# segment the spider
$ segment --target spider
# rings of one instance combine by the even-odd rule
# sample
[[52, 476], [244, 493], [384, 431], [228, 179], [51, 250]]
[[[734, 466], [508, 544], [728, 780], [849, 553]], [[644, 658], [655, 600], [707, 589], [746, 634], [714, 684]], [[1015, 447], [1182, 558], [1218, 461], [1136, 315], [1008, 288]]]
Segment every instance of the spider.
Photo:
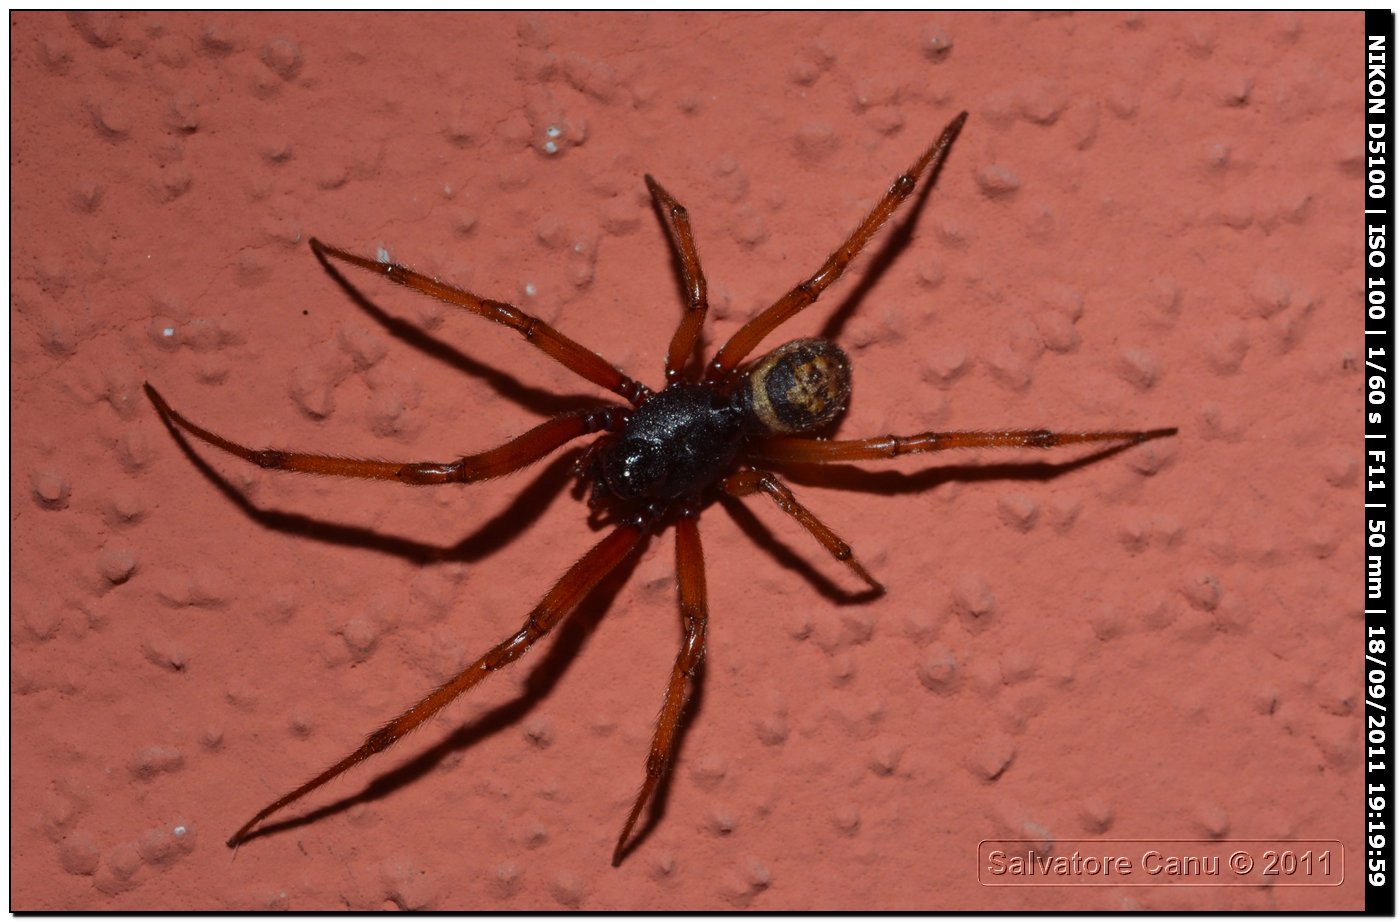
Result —
[[483, 298], [393, 263], [363, 258], [311, 238], [310, 247], [329, 272], [335, 259], [510, 328], [577, 375], [627, 401], [557, 415], [504, 445], [450, 462], [388, 462], [243, 446], [200, 426], [172, 408], [149, 383], [144, 389], [167, 427], [179, 439], [180, 431], [265, 469], [429, 485], [478, 482], [522, 469], [580, 437], [597, 434], [574, 466], [581, 487], [589, 488], [590, 521], [611, 525], [607, 535], [570, 567], [527, 617], [520, 630], [366, 738], [356, 750], [310, 780], [261, 809], [226, 841], [235, 849], [262, 821], [400, 740], [490, 674], [519, 658], [566, 617], [605, 577], [666, 527], [674, 525], [680, 613], [684, 637], [670, 676], [646, 761], [643, 782], [618, 837], [611, 863], [620, 865], [636, 821], [668, 768], [682, 715], [704, 656], [708, 617], [703, 553], [697, 523], [700, 512], [722, 494], [735, 497], [765, 494], [876, 594], [884, 589], [856, 559], [849, 545], [805, 507], [769, 466], [887, 459], [915, 453], [982, 447], [1048, 448], [1071, 444], [1113, 442], [1129, 445], [1176, 434], [1176, 429], [1057, 433], [1045, 429], [941, 432], [835, 441], [817, 437], [843, 414], [851, 390], [850, 360], [835, 343], [821, 339], [794, 339], [745, 366], [744, 361], [771, 332], [820, 298], [927, 175], [936, 175], [968, 116], [965, 111], [952, 120], [907, 171], [898, 176], [867, 216], [817, 271], [745, 324], [719, 350], [693, 381], [682, 372], [695, 349], [707, 311], [707, 290], [687, 210], [648, 174], [645, 181], [677, 257], [687, 303], [666, 355], [664, 388], [654, 392], [591, 351], [510, 304]]

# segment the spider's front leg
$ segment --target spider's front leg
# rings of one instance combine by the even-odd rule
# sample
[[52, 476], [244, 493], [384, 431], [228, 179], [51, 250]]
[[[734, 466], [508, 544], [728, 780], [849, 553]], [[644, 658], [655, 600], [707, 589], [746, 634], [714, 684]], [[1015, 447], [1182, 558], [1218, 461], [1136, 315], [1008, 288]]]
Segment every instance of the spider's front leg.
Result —
[[835, 252], [831, 254], [817, 272], [793, 288], [770, 307], [751, 319], [724, 344], [712, 360], [705, 374], [706, 381], [725, 380], [765, 337], [783, 323], [817, 301], [821, 294], [836, 281], [882, 226], [913, 193], [922, 175], [936, 175], [967, 118], [968, 112], [962, 112], [951, 121], [933, 143], [906, 172], [898, 176], [872, 210]]
[[668, 384], [679, 379], [683, 368], [694, 349], [708, 309], [706, 282], [700, 264], [687, 210], [650, 176], [646, 174], [645, 181], [656, 205], [666, 221], [672, 244], [680, 264], [687, 301], [686, 310], [673, 336], [667, 355], [665, 371]]
[[704, 654], [708, 614], [703, 554], [696, 518], [684, 515], [676, 524], [676, 557], [681, 615], [685, 637], [674, 665], [647, 759], [645, 779], [617, 842], [612, 860], [614, 868], [620, 864], [630, 834], [641, 812], [669, 766], [673, 753], [678, 725]]

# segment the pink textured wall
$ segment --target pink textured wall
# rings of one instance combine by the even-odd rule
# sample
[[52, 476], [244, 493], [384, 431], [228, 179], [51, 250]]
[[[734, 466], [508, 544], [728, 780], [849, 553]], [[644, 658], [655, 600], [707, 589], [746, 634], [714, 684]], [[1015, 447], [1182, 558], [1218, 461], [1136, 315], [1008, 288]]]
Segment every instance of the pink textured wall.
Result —
[[[14, 908], [1249, 908], [1356, 908], [1361, 898], [1358, 543], [1359, 15], [457, 16], [64, 15], [12, 14], [12, 904]], [[264, 473], [202, 449], [224, 489], [182, 454], [139, 391], [146, 379], [195, 420], [246, 443], [433, 461], [494, 445], [562, 406], [547, 395], [596, 393], [504, 330], [361, 276], [368, 297], [413, 332], [399, 336], [344, 294], [310, 256], [307, 236], [394, 258], [535, 312], [653, 385], [681, 305], [669, 250], [641, 180], [649, 170], [691, 210], [712, 294], [711, 345], [812, 270], [952, 114], [973, 114], [897, 260], [873, 275], [865, 263], [785, 333], [836, 331], [856, 362], [856, 394], [841, 435], [1005, 427], [1181, 427], [1180, 436], [1047, 476], [1081, 452], [919, 458], [792, 478], [801, 498], [849, 541], [890, 592], [853, 605], [853, 581], [777, 510], [756, 499], [744, 524], [717, 507], [703, 517], [712, 616], [706, 685], [658, 825], [616, 871], [607, 859], [636, 787], [678, 636], [670, 533], [558, 637], [401, 744], [284, 817], [313, 817], [228, 852], [221, 842], [258, 807], [356, 746], [365, 733], [507, 633], [569, 563], [595, 540], [558, 464], [474, 488], [421, 489]], [[1339, 838], [1350, 851], [1342, 888], [983, 888], [974, 849], [986, 837]]]

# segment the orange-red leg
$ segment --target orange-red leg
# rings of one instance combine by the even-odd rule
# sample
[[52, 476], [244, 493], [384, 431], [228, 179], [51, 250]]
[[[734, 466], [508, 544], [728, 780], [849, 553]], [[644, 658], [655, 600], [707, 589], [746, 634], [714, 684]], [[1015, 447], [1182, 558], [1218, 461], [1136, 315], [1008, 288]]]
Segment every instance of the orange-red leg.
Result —
[[507, 303], [483, 298], [428, 277], [398, 264], [382, 262], [354, 255], [311, 238], [310, 245], [319, 258], [330, 257], [380, 275], [391, 281], [513, 329], [538, 348], [586, 380], [620, 395], [634, 404], [640, 403], [650, 392], [645, 386], [633, 380], [595, 353], [560, 333], [544, 322]]
[[768, 461], [796, 463], [820, 463], [886, 459], [911, 454], [963, 448], [1001, 447], [1051, 448], [1066, 445], [1106, 442], [1140, 443], [1177, 434], [1177, 428], [1164, 428], [1146, 431], [1112, 431], [1057, 433], [1042, 429], [993, 432], [930, 432], [904, 437], [891, 435], [857, 440], [841, 441], [780, 437], [754, 442], [753, 455]]
[[687, 300], [686, 310], [673, 336], [666, 360], [666, 378], [668, 383], [677, 380], [694, 349], [708, 309], [706, 282], [700, 265], [687, 210], [650, 176], [646, 174], [645, 181], [657, 206], [666, 220], [671, 241], [681, 265], [682, 278]]
[[516, 660], [574, 609], [598, 584], [641, 544], [645, 532], [631, 525], [623, 525], [616, 528], [571, 567], [529, 615], [520, 631], [497, 645], [470, 666], [386, 725], [370, 734], [359, 748], [311, 780], [259, 811], [226, 841], [229, 847], [236, 847], [254, 827], [271, 815], [315, 790], [364, 760], [387, 749], [491, 673]]
[[172, 408], [152, 386], [145, 384], [145, 391], [164, 420], [201, 440], [265, 469], [369, 479], [393, 480], [412, 485], [476, 482], [505, 474], [534, 463], [573, 439], [604, 430], [615, 430], [621, 426], [625, 411], [620, 406], [609, 406], [563, 414], [549, 420], [502, 446], [450, 462], [393, 462], [328, 456], [271, 449], [252, 449], [224, 438], [192, 422]]
[[796, 314], [816, 301], [823, 291], [838, 279], [884, 223], [915, 190], [919, 179], [925, 172], [936, 173], [967, 118], [964, 111], [945, 127], [938, 139], [925, 151], [906, 173], [900, 175], [872, 210], [843, 244], [832, 254], [815, 274], [795, 287], [770, 307], [746, 323], [717, 353], [706, 372], [706, 380], [720, 380], [729, 375], [769, 333]]
[[854, 557], [851, 547], [796, 500], [791, 490], [772, 474], [754, 470], [744, 470], [728, 477], [723, 483], [723, 488], [730, 496], [741, 497], [761, 492], [771, 497], [781, 510], [794, 518], [838, 561], [847, 565], [856, 576], [877, 592], [884, 592], [883, 588]]
[[641, 812], [667, 770], [673, 753], [676, 731], [704, 653], [708, 615], [703, 554], [696, 518], [687, 516], [678, 520], [676, 528], [676, 563], [678, 576], [680, 609], [684, 632], [682, 647], [676, 659], [656, 727], [646, 764], [644, 781], [616, 844], [612, 862], [615, 867], [619, 865], [629, 836]]

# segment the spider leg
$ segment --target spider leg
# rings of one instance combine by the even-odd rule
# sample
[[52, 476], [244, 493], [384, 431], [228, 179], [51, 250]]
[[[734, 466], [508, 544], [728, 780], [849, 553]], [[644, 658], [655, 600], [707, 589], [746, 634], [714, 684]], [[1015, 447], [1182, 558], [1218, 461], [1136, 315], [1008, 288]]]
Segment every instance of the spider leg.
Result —
[[646, 175], [645, 180], [656, 206], [665, 218], [673, 247], [680, 262], [683, 282], [687, 298], [686, 310], [673, 336], [667, 356], [665, 370], [668, 383], [678, 379], [696, 344], [708, 309], [706, 282], [700, 264], [687, 210], [650, 176]]
[[650, 392], [648, 388], [624, 375], [615, 367], [595, 353], [560, 333], [541, 320], [503, 302], [481, 298], [466, 291], [425, 276], [399, 264], [382, 262], [358, 256], [311, 238], [310, 245], [319, 259], [330, 257], [380, 275], [391, 281], [509, 327], [519, 333], [528, 341], [584, 379], [620, 395], [635, 405], [643, 401]]
[[964, 111], [945, 127], [939, 137], [906, 172], [898, 177], [864, 220], [813, 276], [796, 286], [766, 310], [750, 320], [722, 346], [706, 371], [705, 380], [714, 381], [727, 377], [765, 337], [780, 325], [816, 301], [823, 291], [838, 279], [884, 223], [915, 190], [919, 179], [926, 172], [936, 174], [968, 116]]
[[1065, 445], [1104, 442], [1125, 442], [1131, 445], [1174, 435], [1179, 431], [1175, 427], [1143, 431], [1112, 431], [1057, 433], [1042, 429], [992, 432], [929, 432], [904, 437], [891, 435], [857, 440], [841, 441], [780, 437], [758, 440], [752, 448], [753, 456], [776, 462], [801, 463], [822, 463], [885, 459], [911, 454], [962, 448], [998, 447], [1050, 448]]
[[884, 587], [855, 559], [851, 547], [796, 500], [793, 492], [773, 474], [755, 470], [743, 470], [725, 479], [722, 486], [729, 496], [740, 497], [762, 492], [770, 496], [780, 509], [798, 521], [836, 560], [845, 564], [875, 592], [884, 592]]
[[173, 409], [148, 382], [144, 389], [166, 425], [184, 430], [203, 441], [265, 469], [369, 479], [393, 480], [412, 485], [476, 482], [512, 472], [537, 461], [573, 439], [602, 430], [614, 431], [621, 426], [625, 410], [618, 406], [608, 406], [558, 415], [499, 447], [450, 462], [393, 462], [328, 456], [271, 449], [252, 449], [224, 438], [194, 423]]
[[620, 864], [628, 838], [643, 808], [667, 770], [673, 752], [676, 730], [703, 655], [708, 616], [703, 554], [696, 518], [689, 516], [678, 519], [676, 533], [676, 554], [681, 614], [685, 636], [674, 666], [656, 726], [650, 751], [646, 762], [645, 779], [618, 839], [612, 859], [614, 868]]
[[364, 760], [387, 749], [491, 673], [516, 660], [574, 609], [597, 585], [641, 544], [645, 533], [637, 526], [623, 525], [616, 528], [572, 566], [531, 612], [519, 632], [498, 644], [471, 665], [383, 727], [371, 733], [359, 748], [314, 778], [260, 810], [226, 841], [230, 849], [239, 845], [253, 828], [269, 816], [315, 790]]

